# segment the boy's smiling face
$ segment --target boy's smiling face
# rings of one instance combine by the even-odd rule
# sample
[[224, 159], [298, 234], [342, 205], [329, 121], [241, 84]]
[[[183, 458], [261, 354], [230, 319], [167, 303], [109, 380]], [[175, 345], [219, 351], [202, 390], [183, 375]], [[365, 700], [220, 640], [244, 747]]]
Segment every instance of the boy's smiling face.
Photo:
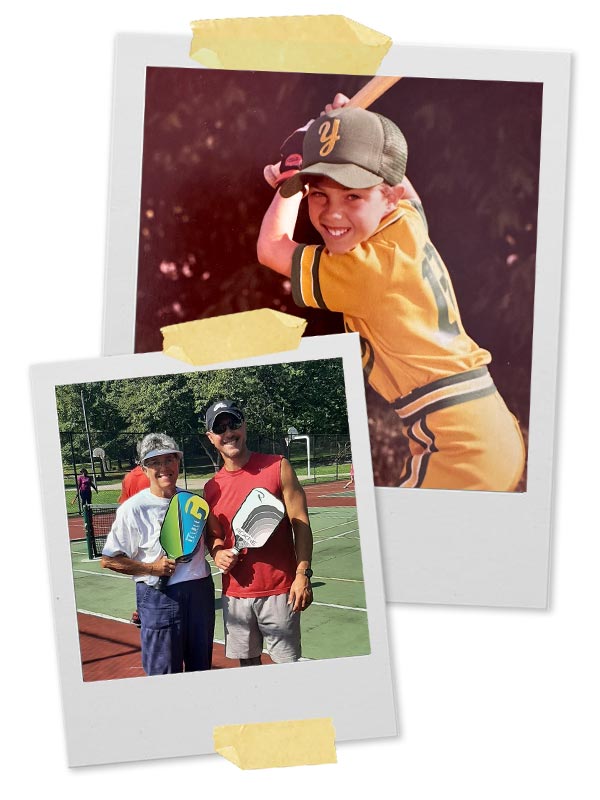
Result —
[[326, 177], [320, 177], [310, 181], [308, 197], [308, 207], [310, 220], [322, 237], [327, 248], [333, 254], [343, 254], [370, 238], [378, 227], [382, 219], [397, 207], [392, 195], [387, 196], [380, 186], [363, 189], [348, 188]]

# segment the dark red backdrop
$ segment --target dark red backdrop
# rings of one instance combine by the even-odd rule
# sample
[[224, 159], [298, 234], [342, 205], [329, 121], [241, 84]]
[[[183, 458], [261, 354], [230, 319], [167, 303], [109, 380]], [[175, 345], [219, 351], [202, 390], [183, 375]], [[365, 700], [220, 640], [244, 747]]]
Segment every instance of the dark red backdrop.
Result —
[[[258, 265], [254, 249], [261, 219], [273, 193], [261, 177], [264, 164], [278, 160], [279, 144], [291, 131], [315, 115], [340, 90], [350, 96], [368, 79], [354, 76], [324, 76], [150, 67], [147, 74], [135, 352], [161, 350], [160, 327], [173, 323], [267, 306], [308, 318], [307, 336], [342, 331], [341, 316], [318, 311], [299, 311], [292, 301], [289, 283]], [[409, 143], [408, 175], [423, 199], [432, 239], [451, 272], [465, 328], [475, 340], [493, 353], [492, 373], [499, 388], [527, 435], [529, 406], [542, 86], [524, 83], [404, 78], [371, 108], [397, 121]], [[396, 416], [369, 390], [367, 394], [376, 485], [396, 485], [403, 453]], [[318, 241], [303, 214], [296, 235], [302, 242]]]

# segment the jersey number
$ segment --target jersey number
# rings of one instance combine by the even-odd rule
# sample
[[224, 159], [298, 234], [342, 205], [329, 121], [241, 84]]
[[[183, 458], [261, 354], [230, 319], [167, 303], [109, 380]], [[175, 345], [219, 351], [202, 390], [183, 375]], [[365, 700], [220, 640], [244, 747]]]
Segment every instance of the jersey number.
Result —
[[450, 313], [451, 309], [454, 317], [458, 316], [443, 265], [440, 260], [438, 254], [430, 243], [426, 243], [424, 249], [425, 257], [422, 263], [422, 276], [430, 284], [438, 312], [438, 327], [440, 331], [452, 336], [457, 336], [460, 332], [458, 322], [450, 320]]

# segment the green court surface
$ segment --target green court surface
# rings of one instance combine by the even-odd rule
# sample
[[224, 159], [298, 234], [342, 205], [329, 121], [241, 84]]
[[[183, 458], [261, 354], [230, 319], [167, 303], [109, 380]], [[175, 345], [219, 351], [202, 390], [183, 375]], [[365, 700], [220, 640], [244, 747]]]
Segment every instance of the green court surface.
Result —
[[[309, 508], [314, 540], [313, 571], [314, 602], [310, 608], [302, 614], [302, 649], [304, 658], [319, 659], [370, 654], [368, 625], [356, 511], [355, 507], [333, 507]], [[101, 568], [100, 560], [88, 560], [86, 542], [80, 541], [71, 543], [73, 573], [77, 610], [82, 612], [128, 622], [136, 606], [134, 581], [130, 578]], [[214, 640], [222, 642], [224, 637], [221, 609], [221, 575], [211, 561], [213, 577], [215, 582], [217, 617]]]

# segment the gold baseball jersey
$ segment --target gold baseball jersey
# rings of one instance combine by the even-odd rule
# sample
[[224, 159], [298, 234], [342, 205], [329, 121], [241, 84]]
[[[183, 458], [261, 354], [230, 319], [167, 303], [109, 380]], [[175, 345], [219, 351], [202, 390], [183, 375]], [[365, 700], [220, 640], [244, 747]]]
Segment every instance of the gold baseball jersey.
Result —
[[297, 305], [343, 312], [346, 330], [360, 334], [363, 364], [370, 386], [391, 403], [402, 420], [411, 450], [398, 485], [408, 488], [433, 488], [514, 491], [519, 483], [525, 463], [525, 451], [518, 423], [498, 393], [486, 365], [491, 361], [490, 353], [476, 344], [464, 331], [448, 271], [430, 240], [422, 211], [410, 202], [402, 201], [394, 212], [383, 219], [372, 237], [345, 254], [331, 254], [324, 246], [299, 245], [293, 253], [292, 288]]
[[414, 390], [441, 379], [480, 368], [490, 362], [491, 356], [467, 335], [462, 324], [448, 270], [428, 237], [425, 220], [418, 208], [409, 201], [401, 201], [396, 210], [383, 219], [371, 238], [346, 253], [334, 255], [321, 245], [299, 245], [293, 253], [292, 276], [293, 297], [297, 305], [343, 312], [346, 330], [360, 334], [364, 368], [371, 386], [383, 397], [394, 405]]

